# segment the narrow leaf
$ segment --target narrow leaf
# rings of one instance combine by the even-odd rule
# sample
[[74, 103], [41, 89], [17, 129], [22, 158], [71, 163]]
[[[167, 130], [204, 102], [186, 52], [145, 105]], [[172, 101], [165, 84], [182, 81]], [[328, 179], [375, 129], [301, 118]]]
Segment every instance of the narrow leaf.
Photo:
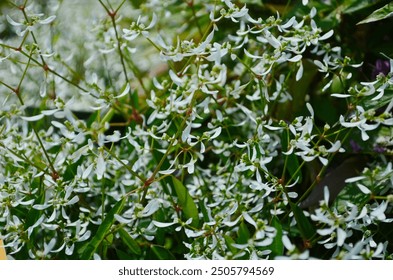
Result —
[[236, 254], [238, 250], [233, 246], [235, 243], [235, 241], [228, 235], [224, 235], [224, 239], [226, 244], [228, 248], [231, 252], [231, 253], [235, 255]]
[[139, 245], [130, 235], [124, 228], [120, 228], [118, 231], [120, 237], [124, 243], [130, 250], [133, 254], [139, 255], [142, 253]]
[[279, 256], [283, 255], [284, 249], [284, 245], [282, 241], [283, 232], [281, 223], [280, 222], [277, 217], [273, 217], [272, 223], [273, 227], [276, 229], [276, 235], [274, 238], [272, 243], [269, 247], [269, 249], [271, 249], [273, 255], [278, 256]]
[[174, 177], [172, 177], [173, 185], [178, 198], [178, 202], [181, 207], [183, 212], [186, 219], [192, 218], [192, 222], [191, 225], [195, 227], [197, 227], [199, 223], [199, 216], [197, 208], [195, 203], [193, 199], [188, 192], [187, 188], [183, 185], [184, 184]]
[[239, 244], [246, 244], [250, 238], [251, 235], [249, 230], [247, 226], [244, 222], [242, 222], [239, 227], [238, 232], [238, 237], [236, 243]]
[[115, 221], [114, 215], [119, 214], [122, 210], [126, 202], [127, 197], [123, 197], [122, 199], [117, 202], [114, 206], [108, 213], [103, 221], [99, 227], [92, 240], [88, 243], [83, 252], [81, 256], [82, 261], [83, 260], [88, 260], [92, 259], [94, 254], [96, 251], [98, 247], [102, 242], [110, 230], [110, 229]]
[[379, 9], [376, 10], [363, 20], [357, 23], [358, 25], [360, 24], [369, 23], [382, 20], [393, 16], [393, 3], [389, 3]]
[[294, 203], [290, 202], [290, 206], [292, 210], [297, 223], [297, 226], [299, 230], [301, 235], [305, 240], [309, 240], [313, 237], [316, 232], [315, 228], [313, 226], [305, 215], [304, 216], [303, 210], [296, 205]]
[[152, 245], [151, 248], [153, 252], [158, 258], [158, 259], [163, 260], [174, 260], [176, 259], [170, 251], [163, 247], [162, 246]]

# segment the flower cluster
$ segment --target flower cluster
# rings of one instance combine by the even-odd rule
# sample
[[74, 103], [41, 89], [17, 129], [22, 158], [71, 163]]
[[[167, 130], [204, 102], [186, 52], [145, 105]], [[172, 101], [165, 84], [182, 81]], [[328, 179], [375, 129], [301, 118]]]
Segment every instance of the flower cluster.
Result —
[[[151, 258], [208, 259], [338, 258], [357, 259], [392, 258], [392, 249], [381, 229], [392, 222], [393, 170], [390, 162], [393, 130], [392, 106], [393, 70], [379, 73], [373, 81], [358, 82], [354, 74], [362, 64], [352, 62], [334, 42], [334, 31], [318, 27], [318, 11], [303, 0], [304, 13], [286, 17], [279, 14], [257, 17], [244, 1], [114, 1], [37, 1], [31, 0], [4, 10], [0, 24], [0, 58], [0, 236], [9, 255], [17, 259], [147, 259]], [[337, 158], [348, 156], [355, 143], [357, 153], [367, 154], [370, 163], [353, 178], [343, 178], [340, 183], [347, 185], [331, 205], [329, 186], [318, 186], [321, 177], [335, 169]], [[324, 200], [314, 202], [315, 209], [301, 209], [299, 205], [313, 188], [324, 190]], [[337, 106], [336, 119], [330, 121], [317, 101], [321, 95]]]

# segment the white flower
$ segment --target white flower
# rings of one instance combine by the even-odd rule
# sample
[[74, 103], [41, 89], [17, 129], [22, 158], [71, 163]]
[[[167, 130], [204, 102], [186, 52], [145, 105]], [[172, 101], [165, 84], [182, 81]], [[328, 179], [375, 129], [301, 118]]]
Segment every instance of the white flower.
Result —
[[129, 29], [123, 28], [123, 36], [126, 40], [131, 41], [135, 39], [141, 34], [145, 37], [149, 37], [149, 30], [153, 28], [155, 25], [157, 21], [157, 17], [155, 13], [153, 13], [152, 19], [149, 25], [145, 26], [142, 22], [141, 24], [142, 18], [143, 17], [139, 16], [136, 22], [132, 23]]

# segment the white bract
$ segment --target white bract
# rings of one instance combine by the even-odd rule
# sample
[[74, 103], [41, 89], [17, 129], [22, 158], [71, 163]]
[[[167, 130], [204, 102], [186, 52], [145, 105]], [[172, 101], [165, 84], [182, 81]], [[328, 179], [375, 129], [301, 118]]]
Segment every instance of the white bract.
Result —
[[[7, 253], [17, 258], [44, 259], [117, 258], [256, 259], [312, 259], [316, 251], [324, 251], [324, 258], [363, 259], [391, 259], [391, 249], [378, 230], [391, 223], [393, 174], [391, 161], [393, 126], [392, 73], [378, 75], [374, 81], [356, 81], [355, 69], [362, 65], [343, 55], [335, 31], [320, 29], [318, 11], [307, 1], [302, 1], [303, 7], [289, 18], [278, 13], [266, 18], [255, 17], [264, 7], [251, 1], [176, 1], [172, 0], [122, 1], [42, 1], [28, 0], [25, 6], [4, 9], [4, 16], [0, 17], [0, 212], [0, 237], [6, 244]], [[360, 152], [370, 155], [367, 166], [351, 178], [339, 178], [345, 186], [334, 203], [327, 187], [319, 206], [312, 210], [297, 207], [310, 186], [315, 187], [323, 176], [339, 165], [340, 157], [352, 152], [356, 155]]]

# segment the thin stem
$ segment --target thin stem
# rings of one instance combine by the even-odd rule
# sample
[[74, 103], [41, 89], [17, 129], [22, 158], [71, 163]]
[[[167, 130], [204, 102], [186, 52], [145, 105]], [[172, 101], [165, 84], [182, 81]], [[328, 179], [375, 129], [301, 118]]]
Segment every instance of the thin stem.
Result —
[[[149, 38], [146, 37], [146, 39], [157, 51], [162, 52], [163, 50], [155, 43]], [[175, 72], [176, 72], [176, 68], [172, 60], [168, 60], [167, 62], [170, 68]]]
[[[75, 83], [62, 75], [53, 70], [46, 65], [43, 65], [43, 64], [32, 57], [31, 56], [31, 61], [44, 68], [45, 68], [46, 71], [48, 71], [53, 74], [62, 79], [66, 82], [70, 84], [84, 92], [89, 92], [88, 90]], [[27, 57], [29, 57], [29, 55], [25, 52], [22, 50], [19, 52]]]
[[[52, 172], [52, 177], [57, 178], [58, 174], [44, 146], [38, 133], [35, 128], [31, 125], [32, 129], [47, 160], [50, 168]], [[22, 106], [24, 106], [24, 102], [19, 92], [26, 74], [31, 62], [32, 58], [32, 50], [30, 54], [28, 57], [28, 61], [22, 75], [17, 88], [17, 89], [13, 91], [15, 92]]]
[[49, 172], [42, 168], [38, 165], [33, 162], [27, 157], [25, 155], [21, 155], [10, 149], [6, 146], [0, 142], [0, 145], [2, 148], [7, 150], [15, 156], [19, 158], [29, 165], [30, 166], [34, 166], [38, 170], [43, 172], [48, 175], [50, 175]]
[[[305, 199], [310, 193], [314, 188], [317, 183], [319, 182], [318, 180], [314, 180], [310, 187], [306, 190], [306, 191], [299, 199], [297, 203], [299, 203]], [[328, 166], [328, 165], [324, 166], [323, 166], [317, 176], [317, 178], [318, 178], [322, 177], [326, 170]], [[349, 136], [351, 131], [352, 131], [352, 127], [351, 129], [349, 129], [343, 139], [342, 143], [344, 143]], [[328, 162], [330, 163], [336, 153], [331, 153], [333, 154], [329, 154], [328, 158]], [[338, 134], [336, 139], [340, 136]], [[319, 140], [317, 144], [318, 144], [320, 140]], [[321, 138], [323, 138], [322, 136]]]
[[138, 81], [144, 92], [147, 93], [148, 91], [146, 87], [143, 82], [140, 70], [139, 70], [135, 64], [132, 60], [131, 58], [131, 54], [126, 50], [128, 55], [125, 58], [126, 62], [127, 60], [128, 65], [131, 69]]
[[199, 32], [201, 36], [203, 36], [203, 32], [201, 27], [198, 21], [194, 4], [194, 0], [190, 0], [188, 3], [188, 6], [190, 6], [192, 11], [193, 16], [193, 20], [198, 29]]
[[175, 135], [171, 140], [165, 153], [162, 157], [160, 161], [157, 165], [155, 169], [149, 179], [145, 181], [144, 189], [142, 195], [140, 202], [144, 205], [146, 202], [146, 197], [148, 190], [149, 185], [155, 181], [156, 181], [155, 178], [157, 174], [161, 169], [161, 167], [169, 155], [171, 148], [175, 142], [182, 132], [185, 126], [187, 118], [184, 118], [178, 130]]
[[[201, 42], [206, 39], [209, 34], [210, 30], [213, 28], [214, 24], [214, 22], [210, 22], [210, 23], [202, 37], [200, 41]], [[182, 72], [186, 69], [188, 65], [190, 65], [192, 60], [195, 59], [195, 56], [191, 56], [187, 61], [183, 67], [182, 68], [180, 72]]]
[[[0, 42], [0, 46], [6, 48], [11, 49], [15, 51], [17, 51], [29, 59], [33, 62], [38, 66], [42, 67], [42, 68], [60, 78], [71, 85], [86, 93], [89, 92], [88, 90], [79, 85], [65, 77], [41, 62], [40, 62], [34, 58], [28, 53], [24, 51], [20, 48], [19, 47], [15, 47], [1, 43]], [[93, 95], [93, 94], [91, 95], [97, 98], [99, 97]]]
[[114, 158], [122, 165], [126, 168], [128, 172], [129, 172], [134, 176], [140, 180], [141, 182], [145, 182], [146, 180], [147, 179], [143, 177], [133, 170], [132, 169], [129, 165], [125, 164], [116, 154], [111, 151], [108, 147], [104, 146], [104, 149]]
[[[39, 55], [43, 65], [47, 65], [45, 61], [43, 56], [42, 55], [41, 50], [38, 45], [38, 41], [37, 41], [33, 31], [30, 31], [30, 33], [32, 37], [34, 42], [37, 46], [38, 47]], [[23, 8], [19, 9], [21, 10], [26, 21], [29, 26], [30, 24], [30, 22], [28, 17], [25, 11], [25, 6], [24, 4]], [[27, 3], [27, 2], [28, 1], [24, 2]]]
[[118, 12], [125, 2], [127, 0], [123, 0], [122, 2], [115, 11], [115, 13], [119, 13]]
[[0, 80], [0, 84], [1, 84], [9, 89], [13, 92], [15, 92], [15, 88], [14, 88]]
[[[283, 179], [285, 177], [285, 173], [286, 171], [289, 158], [290, 155], [286, 155], [285, 157], [284, 166], [282, 172], [281, 178]], [[286, 136], [287, 140], [286, 138], [288, 145], [290, 141], [289, 134], [289, 128], [287, 128], [287, 134]], [[284, 148], [286, 149], [289, 147], [282, 147], [284, 150]]]
[[102, 1], [103, 0], [99, 0], [100, 3], [103, 7], [111, 19], [112, 25], [114, 29], [116, 38], [117, 44], [118, 53], [120, 57], [120, 61], [123, 69], [123, 73], [125, 77], [125, 79], [128, 83], [128, 75], [124, 60], [124, 56], [121, 47], [121, 43], [119, 35], [117, 30], [117, 26], [115, 18], [118, 11], [125, 1], [123, 0], [123, 1], [118, 8], [114, 11], [110, 11]]

